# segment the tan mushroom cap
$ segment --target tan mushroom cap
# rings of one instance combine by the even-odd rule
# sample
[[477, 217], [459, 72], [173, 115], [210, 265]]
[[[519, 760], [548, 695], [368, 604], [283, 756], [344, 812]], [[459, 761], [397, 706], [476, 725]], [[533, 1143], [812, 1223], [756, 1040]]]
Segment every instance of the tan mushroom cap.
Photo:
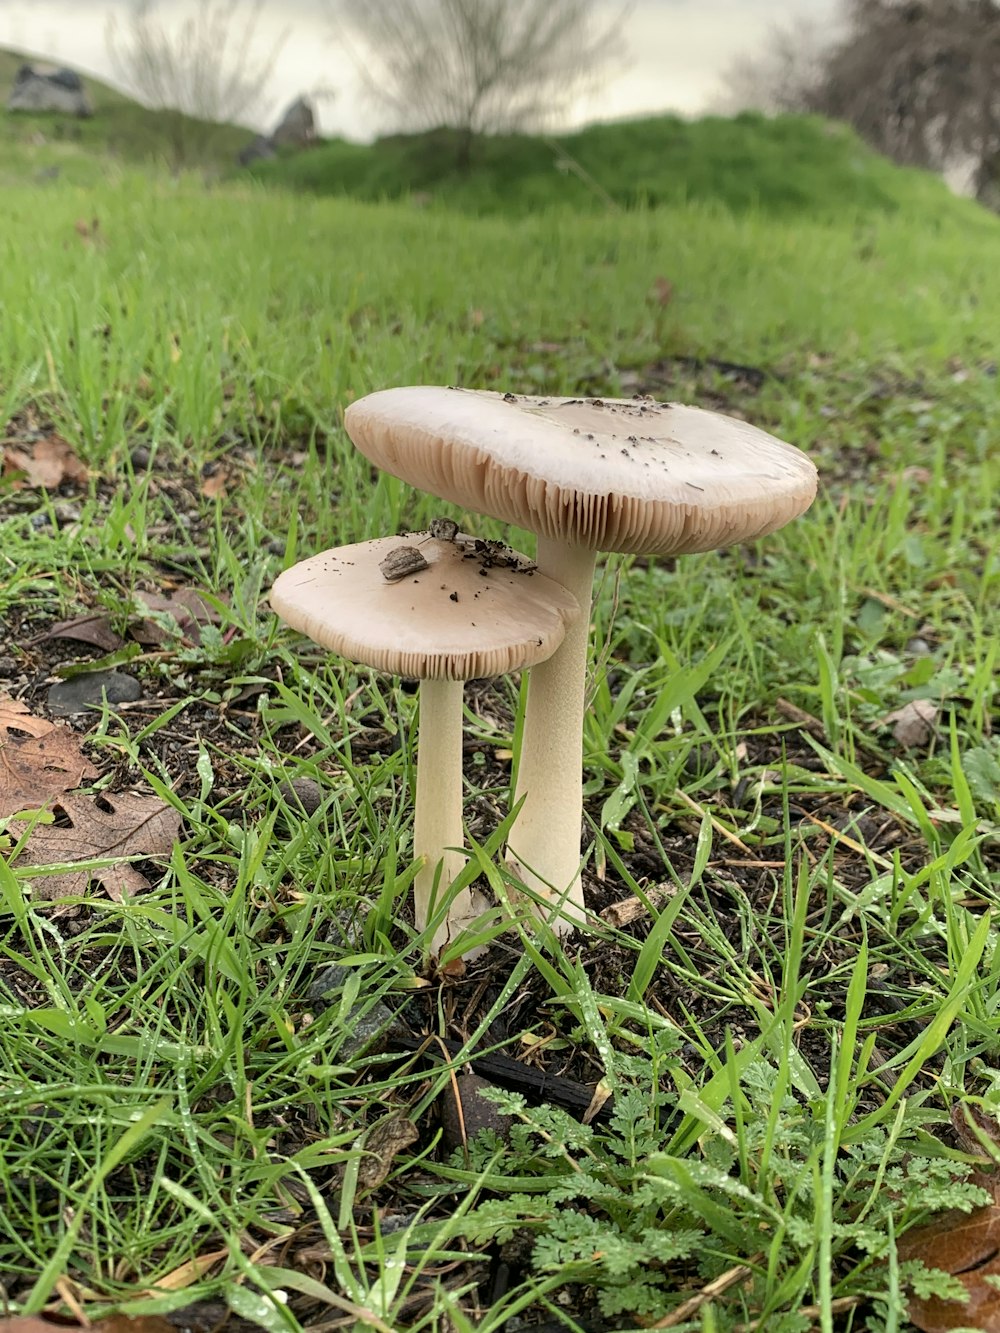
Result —
[[[321, 552], [279, 574], [270, 591], [270, 606], [289, 626], [344, 657], [386, 672], [423, 680], [462, 681], [526, 668], [549, 657], [561, 643], [568, 626], [581, 615], [577, 601], [561, 585], [535, 571], [525, 556], [517, 557], [525, 568], [490, 565], [463, 546], [418, 533], [386, 537]], [[389, 583], [379, 567], [388, 554], [403, 546], [417, 550], [429, 567]]]
[[741, 420], [701, 409], [643, 398], [631, 400], [549, 398], [425, 386], [376, 391], [348, 407], [344, 423], [353, 442], [377, 466], [430, 494], [531, 530], [545, 537], [598, 550], [667, 555], [715, 549], [771, 533], [806, 510], [815, 496], [818, 475], [810, 459], [798, 449]]

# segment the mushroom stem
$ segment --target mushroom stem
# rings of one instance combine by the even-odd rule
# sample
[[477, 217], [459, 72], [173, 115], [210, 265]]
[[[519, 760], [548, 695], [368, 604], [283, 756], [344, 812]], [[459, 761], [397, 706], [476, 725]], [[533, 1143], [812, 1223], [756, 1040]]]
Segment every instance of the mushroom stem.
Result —
[[514, 799], [524, 799], [508, 844], [508, 860], [518, 877], [545, 901], [563, 905], [552, 925], [562, 935], [586, 921], [580, 875], [582, 806], [582, 740], [592, 592], [596, 558], [594, 550], [539, 536], [536, 555], [539, 571], [558, 582], [578, 600], [582, 613], [553, 655], [530, 670], [522, 745]]
[[[459, 849], [463, 844], [462, 730], [463, 682], [423, 679], [419, 688], [419, 729], [416, 780], [413, 855], [423, 861], [414, 881], [414, 909], [416, 929], [421, 932], [439, 907], [452, 882], [465, 866], [466, 858]], [[474, 915], [471, 895], [467, 888], [457, 895], [434, 935], [431, 950], [436, 954]]]

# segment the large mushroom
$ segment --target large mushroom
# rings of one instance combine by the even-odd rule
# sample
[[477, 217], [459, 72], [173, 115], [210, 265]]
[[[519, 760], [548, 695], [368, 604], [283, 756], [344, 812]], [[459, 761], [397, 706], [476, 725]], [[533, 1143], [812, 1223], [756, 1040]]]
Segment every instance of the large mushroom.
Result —
[[[377, 539], [322, 552], [282, 572], [271, 587], [270, 605], [280, 618], [321, 645], [353, 661], [419, 681], [419, 732], [414, 821], [414, 857], [422, 862], [414, 882], [415, 923], [419, 931], [439, 915], [449, 887], [465, 865], [462, 811], [462, 717], [464, 680], [507, 673], [537, 664], [559, 647], [569, 625], [580, 617], [579, 603], [561, 586], [537, 572], [528, 558], [499, 545], [466, 541], [452, 527], [445, 538], [423, 533]], [[435, 930], [431, 948], [436, 953], [478, 914], [468, 888], [455, 895]]]
[[597, 551], [674, 555], [720, 548], [769, 534], [805, 511], [814, 498], [818, 476], [810, 459], [796, 448], [743, 421], [697, 408], [639, 398], [632, 400], [546, 398], [426, 386], [381, 390], [351, 404], [344, 417], [353, 443], [380, 468], [435, 496], [536, 532], [538, 568], [566, 588], [585, 610], [557, 652], [531, 672], [515, 799], [524, 801], [510, 839], [509, 856], [521, 877], [558, 916], [561, 931], [585, 920], [580, 873], [580, 833], [582, 818], [582, 731], [592, 588]]

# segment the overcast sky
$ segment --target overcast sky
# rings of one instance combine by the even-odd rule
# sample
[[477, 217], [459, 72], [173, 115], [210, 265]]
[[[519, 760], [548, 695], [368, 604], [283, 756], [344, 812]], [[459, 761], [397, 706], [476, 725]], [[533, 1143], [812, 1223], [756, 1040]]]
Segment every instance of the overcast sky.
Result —
[[[838, 7], [837, 0], [635, 0], [624, 28], [625, 55], [610, 80], [575, 113], [576, 122], [668, 110], [694, 114], [710, 108], [720, 89], [720, 76], [735, 56], [759, 46], [773, 24], [804, 15], [826, 23]], [[361, 139], [373, 137], [381, 128], [375, 109], [365, 99], [349, 55], [338, 40], [332, 16], [337, 0], [265, 0], [256, 33], [264, 49], [273, 49], [285, 29], [289, 34], [277, 57], [268, 90], [270, 107], [266, 118], [272, 122], [281, 108], [300, 94], [331, 93], [317, 103], [323, 132]], [[105, 46], [107, 15], [128, 10], [128, 0], [0, 0], [0, 44], [49, 58], [114, 81]], [[182, 13], [192, 0], [158, 0], [164, 21]], [[621, 7], [608, 2], [608, 15]]]

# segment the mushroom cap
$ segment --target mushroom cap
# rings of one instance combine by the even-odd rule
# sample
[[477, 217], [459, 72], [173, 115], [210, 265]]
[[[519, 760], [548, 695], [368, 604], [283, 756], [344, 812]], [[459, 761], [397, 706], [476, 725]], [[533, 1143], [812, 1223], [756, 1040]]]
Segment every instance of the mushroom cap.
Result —
[[[459, 681], [496, 675], [530, 666], [549, 657], [562, 641], [568, 626], [581, 615], [578, 602], [561, 585], [537, 572], [527, 559], [502, 547], [501, 559], [516, 560], [521, 567], [493, 563], [467, 546], [416, 533], [403, 537], [384, 537], [322, 552], [287, 569], [275, 580], [270, 593], [270, 606], [287, 624], [340, 655], [379, 670], [418, 679]], [[402, 546], [418, 551], [428, 567], [390, 583], [379, 566], [386, 556]]]
[[809, 458], [796, 448], [743, 421], [699, 408], [642, 399], [565, 399], [421, 386], [378, 391], [355, 402], [345, 412], [345, 426], [354, 444], [380, 468], [425, 491], [461, 506], [529, 529], [547, 538], [598, 550], [667, 555], [714, 549], [769, 534], [806, 510], [816, 494], [817, 472]]

